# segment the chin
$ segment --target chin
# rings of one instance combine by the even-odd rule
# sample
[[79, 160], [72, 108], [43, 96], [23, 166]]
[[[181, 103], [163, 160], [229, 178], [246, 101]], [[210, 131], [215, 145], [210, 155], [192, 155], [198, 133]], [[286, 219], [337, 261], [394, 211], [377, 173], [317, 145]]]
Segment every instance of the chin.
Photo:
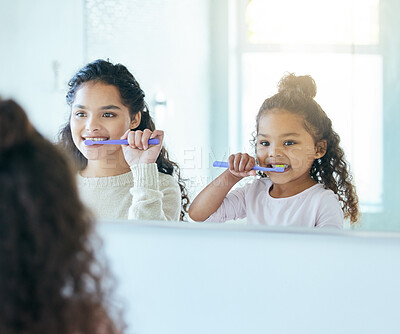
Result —
[[84, 150], [80, 150], [80, 151], [84, 157], [88, 160], [100, 160], [101, 156], [100, 158], [99, 152], [93, 151]]
[[287, 178], [280, 176], [273, 175], [269, 175], [270, 180], [274, 183], [277, 184], [284, 184], [288, 182], [289, 180]]

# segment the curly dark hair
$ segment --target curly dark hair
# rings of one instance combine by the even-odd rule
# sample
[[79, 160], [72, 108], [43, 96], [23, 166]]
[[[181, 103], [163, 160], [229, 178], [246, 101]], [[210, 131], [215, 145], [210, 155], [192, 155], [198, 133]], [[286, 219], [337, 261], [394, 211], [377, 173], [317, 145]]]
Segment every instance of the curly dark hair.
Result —
[[36, 334], [121, 333], [124, 326], [120, 320], [116, 321], [112, 317], [119, 317], [119, 311], [112, 316], [109, 297], [109, 288], [105, 288], [104, 278], [108, 276], [107, 268], [94, 256], [94, 248], [98, 246], [99, 238], [93, 235], [93, 219], [79, 199], [75, 177], [68, 159], [53, 145], [36, 131], [30, 123], [23, 109], [14, 100], [0, 100], [0, 273], [0, 333], [16, 334], [25, 333]]
[[[312, 179], [330, 189], [338, 196], [341, 203], [345, 218], [350, 218], [350, 222], [353, 224], [357, 222], [359, 217], [358, 198], [348, 164], [345, 159], [344, 151], [340, 146], [340, 136], [333, 130], [331, 121], [321, 107], [314, 99], [317, 90], [315, 80], [310, 76], [299, 76], [289, 73], [282, 78], [278, 85], [278, 93], [267, 99], [263, 103], [256, 117], [256, 130], [257, 134], [260, 118], [268, 112], [274, 109], [283, 109], [289, 112], [302, 116], [304, 120], [304, 126], [313, 138], [315, 143], [325, 139], [327, 143], [327, 150], [325, 155], [319, 159], [315, 159], [310, 170], [310, 175]], [[256, 142], [256, 136], [253, 136], [253, 141], [254, 147]]]
[[[98, 59], [88, 64], [78, 71], [69, 82], [69, 90], [66, 96], [67, 103], [70, 107], [74, 100], [76, 92], [80, 88], [82, 84], [89, 82], [100, 82], [115, 86], [119, 91], [123, 104], [129, 108], [130, 116], [132, 120], [138, 112], [141, 112], [141, 121], [136, 130], [141, 130], [148, 129], [152, 131], [156, 129], [155, 125], [150, 115], [149, 109], [144, 99], [145, 95], [139, 84], [135, 78], [123, 64], [113, 64], [107, 60]], [[169, 154], [163, 146], [156, 161], [157, 167], [159, 172], [170, 175], [176, 175], [181, 192], [181, 202], [182, 208], [180, 216], [180, 220], [184, 220], [187, 212], [188, 206], [190, 202], [186, 187], [185, 180], [181, 178], [180, 169], [178, 165], [169, 159]], [[68, 152], [72, 157], [79, 172], [87, 166], [87, 160], [77, 148], [73, 142], [69, 120], [60, 131], [59, 136], [59, 142], [62, 148]]]

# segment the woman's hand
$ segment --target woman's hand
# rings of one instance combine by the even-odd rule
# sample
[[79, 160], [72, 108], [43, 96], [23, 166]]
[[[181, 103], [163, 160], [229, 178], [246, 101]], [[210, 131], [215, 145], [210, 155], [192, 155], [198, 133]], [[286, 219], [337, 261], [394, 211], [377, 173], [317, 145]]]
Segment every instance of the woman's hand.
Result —
[[[130, 167], [137, 164], [146, 163], [154, 163], [157, 159], [161, 150], [164, 136], [164, 132], [161, 130], [154, 130], [153, 132], [146, 128], [144, 131], [139, 130], [135, 131], [128, 130], [120, 139], [127, 139], [129, 144], [130, 145], [122, 145], [123, 152], [125, 159]], [[155, 145], [149, 145], [148, 140], [154, 138], [159, 139], [159, 144]]]
[[255, 159], [246, 153], [242, 154], [243, 153], [236, 153], [238, 154], [233, 154], [229, 156], [228, 161], [229, 168], [229, 172], [235, 176], [241, 178], [249, 176], [254, 176], [256, 175], [256, 171], [251, 169], [256, 165]]

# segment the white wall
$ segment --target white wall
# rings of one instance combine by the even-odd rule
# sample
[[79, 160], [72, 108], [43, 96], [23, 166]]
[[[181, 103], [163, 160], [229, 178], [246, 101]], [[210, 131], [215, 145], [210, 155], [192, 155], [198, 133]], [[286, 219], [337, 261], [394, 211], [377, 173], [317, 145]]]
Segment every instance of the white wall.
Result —
[[125, 303], [125, 317], [129, 325], [128, 333], [201, 334], [285, 333], [310, 334], [353, 334], [400, 333], [398, 313], [400, 305], [400, 234], [343, 232], [310, 230], [276, 229], [247, 226], [243, 227], [223, 224], [210, 225], [189, 223], [185, 224], [111, 222], [98, 225], [98, 229], [105, 242], [105, 249], [116, 277], [119, 282], [119, 293]]
[[[36, 1], [24, 0], [0, 0], [0, 95], [6, 98], [15, 98], [25, 108], [34, 124], [40, 131], [51, 139], [54, 139], [61, 125], [66, 119], [67, 110], [65, 101], [66, 87], [66, 82], [71, 74], [83, 61], [83, 0], [40, 0]], [[58, 69], [58, 75], [56, 74], [55, 65]]]
[[[207, 175], [209, 167], [205, 161], [208, 157], [209, 145], [209, 129], [210, 109], [209, 61], [210, 55], [209, 1], [201, 0], [169, 0], [135, 1], [117, 0], [110, 2], [102, 2], [105, 7], [102, 11], [97, 10], [97, 0], [88, 0], [87, 39], [88, 61], [101, 58], [124, 64], [135, 76], [145, 92], [147, 101], [158, 128], [162, 129], [166, 132], [165, 143], [173, 159], [179, 163], [184, 171], [184, 175], [193, 179], [188, 185], [191, 191], [195, 192], [206, 185], [204, 176]], [[155, 96], [160, 93], [165, 95], [167, 106], [155, 109]]]
[[[174, 161], [178, 161], [182, 168], [184, 176], [189, 178], [188, 187], [194, 194], [207, 184], [210, 167], [208, 163], [210, 105], [209, 70], [210, 47], [209, 42], [209, 1], [199, 0], [104, 1], [86, 0], [18, 0], [12, 1], [0, 0], [0, 44], [2, 48], [0, 55], [0, 96], [16, 98], [27, 111], [35, 126], [50, 139], [54, 139], [60, 127], [67, 120], [68, 110], [65, 100], [67, 82], [78, 69], [88, 62], [98, 58], [109, 58], [113, 62], [120, 62], [126, 65], [138, 79], [146, 94], [146, 99], [155, 118], [157, 127], [166, 131], [166, 145]], [[155, 108], [155, 96], [159, 93], [164, 94], [167, 103], [166, 108]], [[54, 65], [59, 66], [57, 75]]]

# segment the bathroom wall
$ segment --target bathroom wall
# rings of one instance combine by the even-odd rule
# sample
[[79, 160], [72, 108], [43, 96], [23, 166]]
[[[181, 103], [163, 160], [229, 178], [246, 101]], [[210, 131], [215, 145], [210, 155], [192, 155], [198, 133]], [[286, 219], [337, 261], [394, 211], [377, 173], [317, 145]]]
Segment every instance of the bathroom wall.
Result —
[[61, 124], [66, 120], [67, 110], [65, 100], [66, 87], [69, 77], [84, 61], [83, 0], [42, 0], [38, 1], [20, 0], [0, 0], [0, 43], [1, 47], [0, 58], [0, 95], [4, 97], [12, 97], [18, 100], [25, 108], [35, 126], [44, 134], [51, 139], [55, 138]]

